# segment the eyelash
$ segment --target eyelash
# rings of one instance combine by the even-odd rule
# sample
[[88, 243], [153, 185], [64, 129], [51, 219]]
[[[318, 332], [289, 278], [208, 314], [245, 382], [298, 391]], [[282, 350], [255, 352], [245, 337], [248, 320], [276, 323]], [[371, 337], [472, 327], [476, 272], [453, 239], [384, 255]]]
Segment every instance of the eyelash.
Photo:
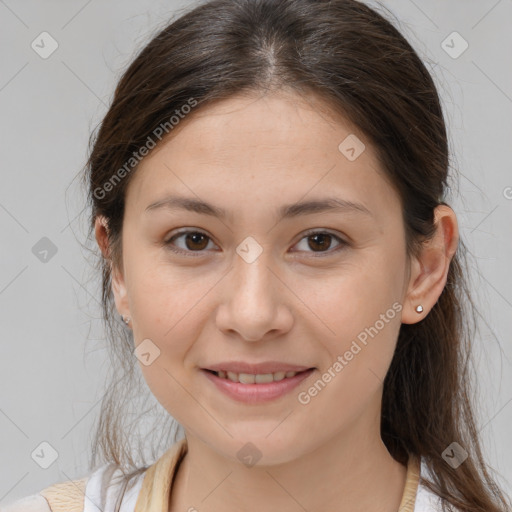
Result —
[[[340, 245], [333, 250], [329, 249], [328, 251], [320, 251], [316, 253], [312, 251], [305, 251], [312, 253], [313, 257], [323, 257], [331, 255], [338, 252], [344, 248], [344, 247], [350, 245], [346, 241], [331, 232], [319, 230], [310, 230], [305, 233], [298, 243], [299, 243], [304, 239], [317, 234], [321, 234], [328, 235], [335, 239]], [[205, 250], [196, 251], [177, 249], [172, 246], [172, 242], [183, 235], [192, 234], [201, 234], [207, 237], [212, 242], [211, 238], [205, 233], [199, 230], [185, 230], [177, 233], [163, 243], [167, 247], [173, 252], [182, 255], [194, 257], [201, 257]]]

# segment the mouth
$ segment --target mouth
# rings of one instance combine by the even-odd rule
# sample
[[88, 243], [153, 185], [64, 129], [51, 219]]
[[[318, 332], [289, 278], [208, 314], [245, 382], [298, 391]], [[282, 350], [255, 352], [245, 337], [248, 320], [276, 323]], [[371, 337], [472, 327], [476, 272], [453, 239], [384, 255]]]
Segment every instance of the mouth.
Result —
[[257, 374], [247, 373], [238, 373], [230, 371], [220, 370], [218, 371], [206, 369], [204, 370], [210, 373], [221, 379], [229, 380], [232, 382], [244, 384], [264, 384], [274, 382], [278, 382], [283, 380], [292, 378], [299, 374], [313, 370], [313, 368], [301, 371], [281, 371], [269, 373], [261, 373]]
[[226, 370], [201, 369], [201, 373], [214, 385], [214, 389], [222, 392], [222, 394], [235, 401], [250, 404], [260, 404], [281, 398], [288, 394], [306, 379], [314, 373], [315, 368], [309, 368], [296, 371], [292, 370], [284, 371], [282, 370], [269, 373], [238, 373]]

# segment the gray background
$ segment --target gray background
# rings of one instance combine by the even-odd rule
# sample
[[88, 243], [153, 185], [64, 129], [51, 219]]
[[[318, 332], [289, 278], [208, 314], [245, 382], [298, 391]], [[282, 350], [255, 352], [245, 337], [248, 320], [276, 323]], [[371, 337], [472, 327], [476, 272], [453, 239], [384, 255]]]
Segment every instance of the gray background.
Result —
[[[106, 111], [117, 80], [133, 55], [178, 9], [193, 5], [185, 1], [48, 1], [0, 0], [0, 139], [1, 143], [0, 228], [0, 319], [3, 335], [0, 363], [0, 504], [35, 492], [54, 483], [87, 474], [91, 429], [97, 416], [108, 364], [102, 338], [98, 280], [91, 277], [90, 256], [81, 245], [85, 240], [84, 197], [75, 177], [85, 163], [89, 133]], [[455, 193], [450, 200], [458, 216], [461, 235], [472, 252], [472, 277], [479, 310], [480, 333], [475, 342], [475, 357], [481, 389], [478, 412], [485, 453], [491, 465], [499, 471], [506, 491], [512, 493], [512, 403], [511, 339], [512, 325], [512, 241], [510, 223], [512, 216], [511, 134], [512, 116], [512, 71], [511, 0], [443, 0], [429, 1], [395, 0], [385, 3], [400, 21], [399, 27], [433, 72], [443, 100], [453, 154], [453, 166], [460, 170], [460, 183], [453, 183]], [[30, 47], [43, 30], [50, 33], [60, 46], [45, 60]], [[57, 451], [59, 457], [47, 470], [40, 467], [30, 455], [45, 441]], [[457, 59], [447, 54], [441, 43], [455, 30], [470, 44]], [[58, 250], [43, 263], [32, 250], [46, 236]], [[448, 41], [455, 51], [461, 51], [461, 40]]]

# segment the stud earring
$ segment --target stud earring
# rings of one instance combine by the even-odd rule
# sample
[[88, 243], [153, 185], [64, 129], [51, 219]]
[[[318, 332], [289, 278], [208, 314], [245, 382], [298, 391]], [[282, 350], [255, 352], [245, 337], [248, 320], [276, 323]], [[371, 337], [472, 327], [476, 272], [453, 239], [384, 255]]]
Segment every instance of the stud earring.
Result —
[[123, 320], [128, 326], [130, 319], [129, 317], [125, 317], [122, 315], [121, 315]]
[[422, 305], [418, 305], [415, 309], [417, 313], [422, 313], [423, 311], [423, 307]]

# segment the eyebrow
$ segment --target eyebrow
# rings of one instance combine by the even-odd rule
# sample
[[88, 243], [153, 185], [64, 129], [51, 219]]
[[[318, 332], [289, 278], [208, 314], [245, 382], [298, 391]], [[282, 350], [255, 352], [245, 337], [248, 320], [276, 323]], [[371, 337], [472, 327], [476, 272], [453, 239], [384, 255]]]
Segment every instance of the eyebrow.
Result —
[[[362, 204], [334, 197], [328, 197], [314, 200], [296, 203], [281, 206], [278, 210], [278, 219], [289, 219], [304, 215], [327, 212], [360, 213], [371, 216], [373, 216], [372, 212]], [[231, 217], [230, 212], [220, 207], [216, 206], [195, 198], [172, 195], [151, 204], [145, 209], [145, 213], [153, 212], [162, 208], [170, 211], [180, 209], [223, 219]]]

